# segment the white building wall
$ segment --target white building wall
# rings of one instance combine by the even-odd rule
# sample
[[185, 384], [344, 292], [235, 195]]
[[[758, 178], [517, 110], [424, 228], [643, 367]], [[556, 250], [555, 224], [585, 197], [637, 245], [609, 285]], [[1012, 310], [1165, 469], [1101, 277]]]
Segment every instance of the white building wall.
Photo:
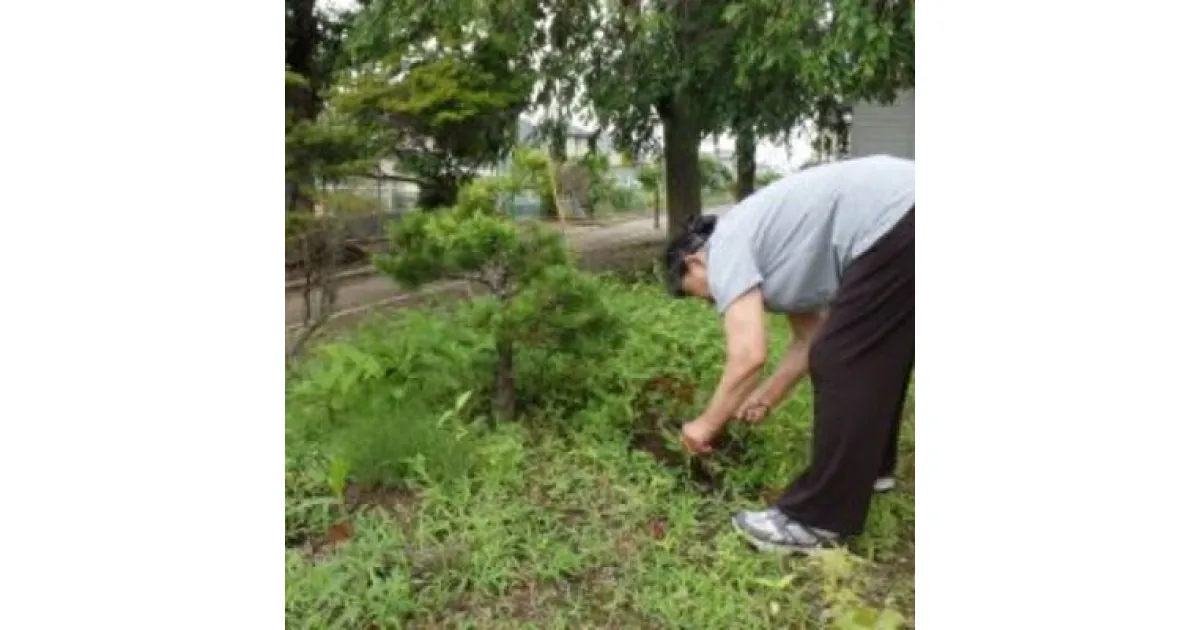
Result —
[[915, 160], [915, 89], [899, 94], [895, 102], [889, 105], [861, 103], [854, 108], [850, 136], [850, 157], [860, 157], [879, 154], [886, 154]]

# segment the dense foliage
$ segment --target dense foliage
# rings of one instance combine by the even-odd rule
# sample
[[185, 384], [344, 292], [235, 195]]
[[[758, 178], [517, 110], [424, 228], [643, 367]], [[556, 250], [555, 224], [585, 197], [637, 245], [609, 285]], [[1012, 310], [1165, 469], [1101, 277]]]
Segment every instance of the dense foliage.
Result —
[[[667, 299], [657, 284], [631, 286], [613, 279], [593, 279], [627, 336], [606, 348], [607, 360], [582, 362], [547, 350], [517, 355], [517, 374], [524, 402], [517, 422], [493, 425], [478, 393], [489, 389], [493, 330], [474, 318], [472, 308], [434, 307], [382, 316], [319, 352], [288, 385], [287, 625], [296, 628], [520, 627], [603, 627], [705, 629], [752, 628], [897, 628], [912, 612], [912, 496], [906, 491], [877, 499], [866, 534], [851, 547], [857, 555], [833, 554], [822, 562], [786, 561], [751, 553], [726, 524], [732, 510], [759, 504], [808, 460], [810, 398], [805, 387], [761, 427], [735, 426], [716, 460], [702, 464], [684, 459], [673, 442], [679, 421], [699, 411], [718, 376], [722, 354], [720, 324], [704, 304]], [[911, 425], [902, 450], [902, 478], [911, 474]], [[786, 338], [784, 321], [771, 322], [776, 355]]]
[[674, 231], [699, 211], [704, 180], [697, 146], [704, 136], [730, 132], [738, 138], [739, 196], [753, 179], [753, 147], [757, 137], [784, 138], [809, 122], [836, 124], [847, 107], [859, 99], [888, 100], [915, 82], [913, 0], [732, 0], [728, 2], [569, 0], [506, 0], [484, 3], [449, 0], [434, 4], [405, 0], [373, 0], [355, 17], [347, 45], [349, 70], [337, 91], [341, 109], [375, 130], [406, 177], [423, 184], [425, 206], [449, 205], [459, 184], [512, 149], [516, 117], [525, 108], [537, 108], [549, 115], [543, 126], [553, 155], [561, 162], [567, 120], [587, 118], [613, 133], [618, 147], [638, 155], [655, 142], [655, 130], [661, 126], [669, 223]]
[[346, 60], [343, 46], [346, 31], [355, 18], [355, 12], [332, 12], [320, 9], [315, 0], [287, 0], [285, 7], [285, 155], [286, 207], [289, 212], [313, 210], [316, 180], [336, 180], [360, 169], [372, 159], [362, 131], [344, 120], [323, 118], [326, 94]]
[[472, 178], [478, 169], [498, 163], [514, 147], [518, 117], [526, 107], [534, 79], [531, 73], [509, 62], [519, 47], [510, 37], [441, 28], [416, 28], [414, 32], [378, 32], [370, 20], [375, 14], [370, 10], [359, 21], [367, 41], [357, 46], [353, 73], [343, 78], [332, 104], [377, 138], [383, 150], [375, 157], [393, 160], [397, 174], [389, 175], [420, 185], [422, 207], [448, 206], [454, 202], [459, 187]]
[[612, 314], [602, 300], [597, 282], [574, 267], [560, 235], [538, 223], [515, 222], [503, 212], [504, 202], [540, 181], [540, 173], [523, 169], [518, 163], [508, 176], [478, 180], [463, 191], [455, 208], [434, 212], [414, 212], [393, 225], [390, 251], [375, 258], [378, 267], [404, 285], [414, 288], [434, 280], [458, 279], [478, 286], [488, 293], [486, 298], [476, 301], [468, 311], [476, 325], [490, 331], [496, 356], [492, 392], [495, 415], [505, 420], [515, 417], [518, 402], [515, 360], [517, 353], [540, 346], [582, 361], [614, 341], [619, 333]]
[[656, 125], [662, 125], [670, 227], [674, 233], [699, 211], [702, 182], [698, 149], [702, 136], [730, 131], [753, 144], [755, 134], [782, 138], [811, 119], [827, 100], [846, 104], [859, 99], [887, 99], [914, 83], [914, 3], [910, 0], [861, 1], [857, 0], [740, 0], [725, 2], [670, 1], [630, 2], [544, 0], [551, 53], [539, 67], [543, 89], [534, 96], [539, 104], [587, 110], [604, 126], [613, 128], [620, 144], [636, 147], [652, 141]]
[[727, 190], [733, 183], [733, 173], [719, 161], [714, 157], [707, 155], [702, 155], [699, 161], [702, 186], [703, 190], [708, 191], [718, 191]]

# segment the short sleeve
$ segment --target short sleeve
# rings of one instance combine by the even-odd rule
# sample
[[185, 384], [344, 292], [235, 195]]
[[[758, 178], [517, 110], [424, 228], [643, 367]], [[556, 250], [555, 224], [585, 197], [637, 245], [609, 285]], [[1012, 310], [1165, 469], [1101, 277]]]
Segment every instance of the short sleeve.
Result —
[[707, 268], [709, 288], [715, 303], [718, 313], [723, 314], [738, 299], [761, 284], [763, 280], [754, 255], [747, 242], [713, 242], [708, 255]]

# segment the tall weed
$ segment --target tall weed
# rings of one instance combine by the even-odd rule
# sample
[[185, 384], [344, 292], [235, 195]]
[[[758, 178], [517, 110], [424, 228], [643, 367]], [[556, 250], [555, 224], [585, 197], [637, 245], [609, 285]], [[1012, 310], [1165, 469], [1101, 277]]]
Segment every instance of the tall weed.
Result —
[[[472, 441], [463, 419], [470, 419], [476, 410], [473, 397], [463, 397], [463, 393], [478, 390], [487, 382], [485, 340], [447, 315], [430, 312], [410, 312], [373, 321], [348, 339], [323, 346], [289, 388], [288, 421], [289, 450], [304, 444], [321, 444], [324, 454], [344, 465], [355, 482], [398, 484], [423, 476], [436, 480], [465, 473]], [[454, 418], [446, 417], [445, 409], [454, 409]]]

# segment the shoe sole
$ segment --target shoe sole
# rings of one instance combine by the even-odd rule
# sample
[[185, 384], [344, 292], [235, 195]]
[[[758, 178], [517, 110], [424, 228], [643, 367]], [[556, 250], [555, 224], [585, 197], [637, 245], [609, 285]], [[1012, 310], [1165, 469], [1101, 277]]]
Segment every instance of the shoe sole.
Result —
[[783, 545], [760, 540], [756, 538], [738, 524], [736, 517], [731, 517], [731, 523], [734, 528], [752, 547], [761, 552], [779, 555], [798, 555], [812, 557], [829, 550], [829, 547], [801, 547], [789, 545]]

